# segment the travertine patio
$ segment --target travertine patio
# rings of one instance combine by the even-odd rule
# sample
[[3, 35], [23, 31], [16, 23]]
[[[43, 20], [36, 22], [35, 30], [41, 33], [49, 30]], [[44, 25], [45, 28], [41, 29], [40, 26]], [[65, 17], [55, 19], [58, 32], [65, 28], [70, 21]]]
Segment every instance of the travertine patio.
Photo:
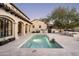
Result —
[[51, 34], [53, 33], [50, 34], [46, 33], [49, 37], [50, 39], [55, 38], [55, 40], [64, 48], [50, 48], [52, 49], [48, 48], [36, 48], [38, 49], [34, 48], [30, 49], [31, 48], [18, 48], [20, 44], [21, 45], [25, 40], [29, 40], [27, 39], [34, 35], [37, 35], [35, 34], [28, 34], [22, 37], [19, 37], [19, 39], [17, 39], [14, 41], [9, 43], [2, 46], [0, 46], [0, 56], [79, 56], [79, 40], [78, 42], [77, 38], [66, 36], [58, 34]]

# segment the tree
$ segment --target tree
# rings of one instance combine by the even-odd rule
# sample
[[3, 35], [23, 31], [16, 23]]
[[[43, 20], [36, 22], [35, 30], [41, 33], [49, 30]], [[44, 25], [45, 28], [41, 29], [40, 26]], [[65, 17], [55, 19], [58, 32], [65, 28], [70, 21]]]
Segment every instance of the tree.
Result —
[[60, 7], [56, 9], [55, 9], [48, 18], [49, 19], [55, 20], [54, 24], [56, 28], [57, 27], [59, 29], [71, 29], [75, 27], [79, 26], [79, 17], [78, 19], [79, 16], [77, 10], [74, 8], [70, 9], [68, 8]]

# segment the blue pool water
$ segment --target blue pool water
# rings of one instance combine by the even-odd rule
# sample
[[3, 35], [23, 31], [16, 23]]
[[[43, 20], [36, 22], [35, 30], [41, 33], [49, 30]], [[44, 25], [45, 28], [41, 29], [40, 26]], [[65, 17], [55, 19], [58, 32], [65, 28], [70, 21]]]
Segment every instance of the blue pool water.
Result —
[[46, 35], [36, 35], [34, 36], [28, 41], [24, 44], [23, 44], [22, 48], [63, 48], [56, 42], [50, 42], [48, 36]]

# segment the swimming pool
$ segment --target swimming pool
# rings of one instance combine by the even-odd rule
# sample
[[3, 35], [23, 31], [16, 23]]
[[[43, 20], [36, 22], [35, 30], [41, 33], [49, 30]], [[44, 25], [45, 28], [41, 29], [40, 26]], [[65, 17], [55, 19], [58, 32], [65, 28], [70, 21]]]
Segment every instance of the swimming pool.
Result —
[[49, 41], [49, 37], [46, 35], [36, 35], [34, 36], [29, 40], [22, 45], [21, 48], [61, 48], [63, 47], [59, 45], [56, 41], [52, 42]]

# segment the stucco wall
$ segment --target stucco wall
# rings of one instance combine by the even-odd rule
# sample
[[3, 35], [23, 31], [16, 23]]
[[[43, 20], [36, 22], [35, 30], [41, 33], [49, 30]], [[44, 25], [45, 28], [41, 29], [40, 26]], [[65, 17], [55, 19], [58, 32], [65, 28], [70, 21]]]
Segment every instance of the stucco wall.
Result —
[[[44, 22], [37, 20], [33, 20], [35, 21], [32, 21], [33, 26], [32, 24], [31, 28], [31, 32], [35, 31], [40, 30], [40, 32], [43, 30], [45, 32], [47, 28], [47, 26]], [[41, 26], [41, 28], [38, 27]], [[34, 29], [33, 27], [34, 25]]]

